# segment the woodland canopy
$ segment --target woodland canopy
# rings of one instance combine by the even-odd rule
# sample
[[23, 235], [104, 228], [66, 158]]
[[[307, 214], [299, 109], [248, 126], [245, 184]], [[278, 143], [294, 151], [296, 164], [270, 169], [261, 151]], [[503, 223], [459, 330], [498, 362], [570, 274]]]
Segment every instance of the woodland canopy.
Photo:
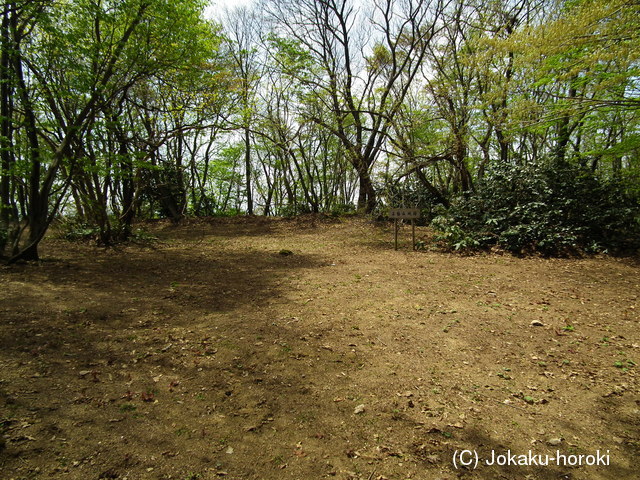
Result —
[[566, 250], [611, 251], [637, 246], [640, 228], [640, 95], [640, 3], [636, 0], [268, 0], [226, 11], [213, 20], [205, 18], [206, 2], [200, 0], [22, 0], [2, 3], [0, 73], [0, 255], [9, 261], [38, 259], [38, 246], [52, 222], [61, 219], [70, 235], [87, 236], [106, 246], [132, 237], [137, 219], [246, 214], [287, 216], [308, 213], [382, 213], [390, 206], [419, 206], [440, 233], [439, 238], [455, 249], [496, 245], [515, 251], [535, 250], [555, 254]]

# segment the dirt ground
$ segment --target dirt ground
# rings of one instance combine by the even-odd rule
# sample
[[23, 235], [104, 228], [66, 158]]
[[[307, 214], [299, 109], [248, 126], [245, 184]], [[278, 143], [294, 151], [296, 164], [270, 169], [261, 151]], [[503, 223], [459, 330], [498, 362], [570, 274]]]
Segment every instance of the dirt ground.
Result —
[[[518, 258], [497, 253], [464, 256], [427, 249], [412, 252], [408, 227], [401, 230], [401, 249], [394, 252], [391, 225], [362, 219], [235, 219], [194, 220], [178, 227], [162, 222], [143, 227], [159, 239], [107, 250], [50, 237], [42, 246], [43, 263], [0, 268], [0, 479], [323, 479], [401, 480], [410, 479], [635, 479], [640, 468], [639, 322], [640, 264], [637, 260], [602, 257], [578, 259]], [[419, 227], [419, 238], [429, 234]]]

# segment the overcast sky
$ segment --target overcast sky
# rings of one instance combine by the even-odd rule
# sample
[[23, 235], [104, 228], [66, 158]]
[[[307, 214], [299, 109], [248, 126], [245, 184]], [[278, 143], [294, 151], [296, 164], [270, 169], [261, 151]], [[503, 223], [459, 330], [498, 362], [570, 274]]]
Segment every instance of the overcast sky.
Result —
[[221, 12], [224, 8], [231, 8], [237, 6], [247, 5], [251, 4], [255, 0], [211, 0], [210, 5], [205, 12], [206, 16], [212, 18], [220, 18]]

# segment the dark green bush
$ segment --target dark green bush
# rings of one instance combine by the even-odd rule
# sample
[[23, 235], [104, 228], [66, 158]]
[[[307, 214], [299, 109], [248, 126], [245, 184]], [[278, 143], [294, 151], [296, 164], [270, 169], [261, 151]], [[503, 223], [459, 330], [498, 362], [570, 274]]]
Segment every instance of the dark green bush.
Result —
[[442, 212], [431, 224], [439, 231], [437, 239], [452, 249], [482, 248], [496, 245], [513, 252], [522, 253], [534, 251], [552, 255], [583, 251], [588, 252], [616, 252], [640, 247], [640, 211], [638, 198], [625, 187], [622, 181], [611, 179], [600, 179], [590, 171], [569, 163], [536, 165], [503, 165], [492, 168], [478, 184], [476, 190], [454, 199], [449, 209]]
[[58, 223], [58, 230], [62, 238], [72, 241], [84, 241], [95, 240], [99, 237], [100, 229], [98, 226], [90, 224], [74, 217], [62, 217]]
[[[376, 184], [376, 191], [380, 192], [379, 197], [379, 201], [375, 211], [373, 212], [374, 216], [386, 217], [389, 208], [398, 208], [402, 207], [415, 208], [420, 208], [422, 213], [422, 219], [428, 222], [434, 218], [434, 211], [438, 208], [439, 200], [427, 188], [414, 178], [408, 177], [400, 181], [385, 177], [384, 181]], [[423, 222], [418, 221], [419, 225]]]
[[335, 205], [331, 208], [330, 213], [333, 216], [339, 217], [340, 216], [351, 215], [355, 214], [357, 210], [355, 205], [352, 203], [342, 203]]

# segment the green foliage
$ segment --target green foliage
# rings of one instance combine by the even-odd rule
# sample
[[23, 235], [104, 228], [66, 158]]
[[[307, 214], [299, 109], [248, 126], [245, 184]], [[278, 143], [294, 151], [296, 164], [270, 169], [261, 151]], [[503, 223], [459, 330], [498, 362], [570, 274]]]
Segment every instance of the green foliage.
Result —
[[144, 230], [140, 229], [136, 229], [131, 235], [131, 240], [141, 243], [149, 244], [154, 243], [158, 241], [158, 237]]
[[74, 217], [62, 217], [58, 227], [60, 237], [70, 241], [83, 241], [96, 240], [100, 234], [100, 229], [97, 225], [93, 225]]
[[102, 245], [108, 245], [128, 240], [132, 240], [140, 242], [147, 243], [157, 240], [156, 237], [141, 230], [137, 230], [129, 235], [125, 233], [127, 227], [123, 224], [119, 218], [113, 215], [108, 215], [100, 224], [87, 219], [83, 219], [75, 216], [66, 216], [60, 217], [56, 230], [59, 237], [72, 242], [94, 241]]
[[313, 66], [313, 58], [308, 50], [307, 51], [299, 40], [278, 36], [272, 33], [267, 37], [267, 42], [274, 54], [274, 58], [284, 74], [299, 78], [308, 79], [308, 76]]
[[459, 226], [451, 216], [443, 215], [439, 215], [433, 219], [431, 224], [438, 232], [434, 239], [438, 242], [442, 242], [457, 251], [474, 249], [480, 247], [481, 243], [473, 233], [469, 233]]
[[[237, 215], [251, 202], [265, 213], [290, 216], [313, 212], [352, 214], [364, 171], [379, 183], [358, 202], [382, 216], [393, 206], [417, 206], [439, 231], [437, 239], [456, 251], [498, 245], [516, 252], [614, 251], [637, 244], [640, 185], [640, 111], [638, 107], [640, 45], [637, 33], [640, 4], [623, 0], [571, 0], [540, 5], [516, 12], [505, 2], [449, 2], [432, 39], [422, 36], [430, 30], [417, 7], [414, 24], [402, 1], [386, 14], [395, 19], [385, 26], [378, 17], [372, 35], [359, 44], [357, 37], [341, 38], [338, 12], [325, 2], [285, 2], [289, 16], [263, 23], [268, 4], [240, 11], [222, 26], [203, 20], [204, 0], [86, 0], [47, 2], [38, 0], [7, 11], [1, 50], [9, 62], [2, 78], [6, 128], [0, 147], [5, 155], [0, 163], [0, 254], [6, 245], [28, 246], [35, 228], [22, 228], [27, 222], [48, 224], [49, 210], [75, 202], [80, 220], [64, 224], [63, 235], [70, 239], [93, 239], [104, 245], [127, 239], [136, 216]], [[448, 204], [447, 195], [475, 186], [477, 191], [457, 198], [448, 212], [434, 205]], [[566, 164], [544, 165], [541, 158], [574, 159], [582, 168]], [[347, 12], [341, 26], [355, 29], [362, 17]], [[22, 38], [14, 45], [10, 39], [14, 22]], [[26, 80], [26, 88], [18, 88], [18, 65]], [[503, 166], [487, 170], [492, 159], [498, 156]], [[31, 111], [36, 135], [27, 135]], [[248, 143], [237, 134], [246, 128]]]
[[283, 217], [287, 217], [289, 218], [294, 217], [300, 215], [311, 214], [311, 208], [304, 203], [304, 199], [300, 199], [300, 200], [293, 203], [286, 204], [282, 206], [278, 209], [278, 214]]
[[448, 211], [434, 219], [432, 224], [439, 232], [437, 239], [449, 247], [458, 250], [496, 245], [516, 253], [535, 251], [551, 255], [582, 251], [589, 252], [617, 252], [639, 246], [640, 222], [640, 209], [638, 196], [625, 189], [623, 182], [613, 179], [599, 179], [590, 171], [568, 163], [523, 166], [509, 165], [494, 167], [478, 185], [476, 191], [455, 199]]
[[352, 203], [340, 203], [333, 206], [330, 211], [330, 215], [337, 217], [348, 215], [352, 215], [356, 213], [356, 206]]
[[371, 71], [376, 71], [381, 70], [387, 67], [392, 64], [393, 60], [391, 53], [385, 45], [378, 43], [373, 46], [372, 54], [367, 59], [368, 65]]
[[[431, 220], [434, 216], [437, 210], [433, 207], [438, 204], [439, 200], [418, 181], [410, 177], [406, 177], [399, 181], [388, 178], [384, 178], [382, 183], [375, 186], [380, 195], [381, 199], [388, 207], [393, 208], [407, 207], [420, 208], [422, 212], [422, 217]], [[386, 207], [382, 204], [378, 206], [379, 214], [386, 216]], [[419, 219], [418, 224], [422, 223]]]

